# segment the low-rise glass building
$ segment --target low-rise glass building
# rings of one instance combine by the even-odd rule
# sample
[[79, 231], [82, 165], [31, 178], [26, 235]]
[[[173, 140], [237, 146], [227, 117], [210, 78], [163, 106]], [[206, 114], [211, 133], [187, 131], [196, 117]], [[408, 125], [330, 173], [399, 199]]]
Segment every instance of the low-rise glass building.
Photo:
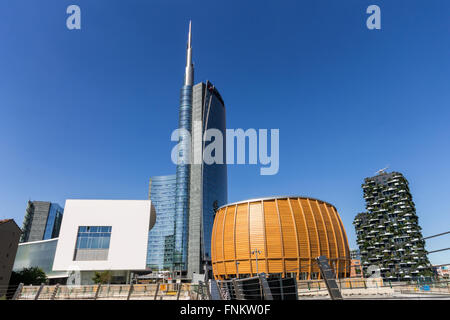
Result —
[[68, 278], [68, 272], [57, 272], [52, 270], [54, 261], [58, 238], [53, 239], [21, 243], [19, 245], [14, 263], [13, 270], [17, 272], [25, 268], [38, 267], [43, 270], [50, 281], [60, 278]]

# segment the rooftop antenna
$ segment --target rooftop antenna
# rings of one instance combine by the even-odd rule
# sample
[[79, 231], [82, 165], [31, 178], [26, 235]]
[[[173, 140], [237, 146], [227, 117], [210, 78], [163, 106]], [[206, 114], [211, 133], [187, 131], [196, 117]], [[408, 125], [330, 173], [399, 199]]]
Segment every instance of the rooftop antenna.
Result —
[[190, 20], [189, 25], [189, 29], [187, 46], [186, 53], [186, 61], [185, 74], [184, 85], [193, 85], [194, 75], [194, 67], [192, 61], [192, 23]]
[[377, 171], [376, 172], [377, 175], [385, 174], [387, 169], [389, 168], [389, 165], [386, 166], [386, 167]]

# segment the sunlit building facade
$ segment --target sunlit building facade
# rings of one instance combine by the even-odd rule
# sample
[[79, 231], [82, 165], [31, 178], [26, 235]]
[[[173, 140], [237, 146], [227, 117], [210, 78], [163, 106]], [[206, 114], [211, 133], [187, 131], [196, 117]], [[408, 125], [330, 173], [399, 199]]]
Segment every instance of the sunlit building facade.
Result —
[[425, 248], [425, 244], [418, 221], [418, 218], [407, 179], [399, 172], [381, 172], [375, 176], [366, 178], [362, 187], [367, 211], [357, 214], [353, 222], [357, 236], [357, 243], [360, 249], [362, 268], [366, 277], [371, 275], [369, 268], [375, 266], [379, 269], [382, 278], [390, 280], [411, 280], [423, 276], [431, 276], [432, 272]]
[[[53, 272], [66, 272], [70, 275], [66, 281], [70, 284], [93, 284], [95, 272], [111, 271], [112, 276], [111, 283], [130, 283], [133, 272], [144, 272], [146, 269], [148, 237], [149, 232], [156, 222], [156, 211], [150, 200], [100, 200], [66, 199], [64, 218], [62, 222], [60, 235], [57, 242], [52, 269]], [[49, 255], [43, 252], [43, 256]]]
[[230, 279], [240, 277], [251, 277], [263, 272], [269, 275], [279, 274], [283, 277], [290, 277], [302, 280], [321, 279], [321, 275], [316, 259], [320, 256], [326, 256], [330, 265], [336, 272], [337, 277], [344, 278], [350, 276], [350, 253], [346, 233], [340, 217], [335, 207], [328, 203], [314, 198], [293, 196], [291, 197], [277, 197], [248, 200], [223, 206], [218, 211], [215, 217], [212, 238], [212, 262], [214, 277], [218, 279]]
[[57, 279], [68, 278], [68, 273], [63, 271], [57, 272], [53, 271], [53, 265], [58, 239], [57, 237], [53, 239], [29, 242], [19, 244], [14, 264], [13, 270], [17, 272], [25, 268], [38, 267], [45, 273], [50, 282], [57, 281]]
[[170, 175], [166, 176], [155, 176], [150, 179], [149, 188], [149, 198], [154, 205], [157, 215], [155, 226], [149, 233], [148, 244], [147, 267], [153, 270], [173, 270], [174, 238], [175, 240], [175, 204], [176, 182], [176, 175]]
[[63, 215], [63, 208], [55, 203], [43, 201], [28, 201], [25, 215], [22, 229], [22, 233], [20, 242], [24, 242], [46, 240], [58, 237]]
[[223, 163], [226, 159], [226, 116], [225, 107], [223, 99], [215, 86], [210, 82], [194, 84], [194, 70], [192, 60], [191, 33], [190, 28], [187, 49], [187, 56], [184, 82], [181, 89], [179, 115], [179, 133], [176, 174], [172, 176], [158, 177], [152, 178], [150, 185], [150, 198], [155, 206], [158, 215], [158, 219], [162, 216], [167, 217], [162, 221], [158, 221], [149, 238], [148, 266], [153, 269], [157, 268], [175, 271], [191, 278], [194, 273], [203, 273], [211, 264], [211, 251], [210, 242], [215, 210], [227, 202], [227, 169], [226, 164], [220, 163], [207, 164], [202, 161], [203, 152], [212, 141], [204, 142], [202, 138], [207, 129], [218, 129], [224, 138], [223, 142]]
[[[201, 164], [191, 164], [190, 175], [189, 231], [188, 254], [188, 276], [192, 276], [193, 273], [201, 273], [206, 272], [211, 265], [211, 246], [210, 242], [214, 220], [215, 210], [227, 203], [227, 168], [226, 164], [215, 163], [209, 164], [204, 162]], [[193, 94], [193, 118], [192, 134], [193, 138], [192, 147], [193, 152], [200, 149], [202, 153], [212, 141], [202, 141], [197, 137], [203, 137], [207, 129], [215, 129], [222, 133], [223, 139], [223, 149], [213, 151], [216, 153], [222, 153], [224, 158], [226, 155], [226, 133], [225, 108], [223, 100], [220, 94], [211, 82], [195, 84]], [[197, 134], [198, 130], [202, 134]]]

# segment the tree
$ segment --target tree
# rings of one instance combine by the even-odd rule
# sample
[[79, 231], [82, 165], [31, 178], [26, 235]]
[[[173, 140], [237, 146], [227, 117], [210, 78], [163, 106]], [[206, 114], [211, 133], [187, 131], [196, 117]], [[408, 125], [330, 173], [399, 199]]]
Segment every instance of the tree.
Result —
[[17, 272], [12, 272], [10, 280], [10, 285], [17, 285], [21, 283], [25, 285], [39, 285], [46, 282], [47, 281], [47, 277], [45, 273], [41, 268], [37, 267], [30, 267], [28, 268], [24, 268], [21, 270]]
[[95, 272], [95, 274], [93, 278], [91, 279], [97, 284], [106, 284], [111, 282], [112, 274], [111, 276], [111, 271], [107, 270], [108, 271], [99, 272]]

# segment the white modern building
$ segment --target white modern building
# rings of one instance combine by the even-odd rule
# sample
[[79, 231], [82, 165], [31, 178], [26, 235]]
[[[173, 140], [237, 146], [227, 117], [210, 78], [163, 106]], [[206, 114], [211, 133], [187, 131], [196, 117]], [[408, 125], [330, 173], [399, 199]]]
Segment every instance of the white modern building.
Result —
[[70, 274], [68, 284], [88, 284], [93, 283], [92, 279], [96, 271], [112, 271], [112, 282], [121, 283], [130, 282], [130, 274], [134, 271], [142, 271], [146, 269], [148, 234], [156, 221], [156, 214], [155, 209], [150, 200], [81, 200], [67, 199], [53, 265], [53, 271], [64, 271]]

